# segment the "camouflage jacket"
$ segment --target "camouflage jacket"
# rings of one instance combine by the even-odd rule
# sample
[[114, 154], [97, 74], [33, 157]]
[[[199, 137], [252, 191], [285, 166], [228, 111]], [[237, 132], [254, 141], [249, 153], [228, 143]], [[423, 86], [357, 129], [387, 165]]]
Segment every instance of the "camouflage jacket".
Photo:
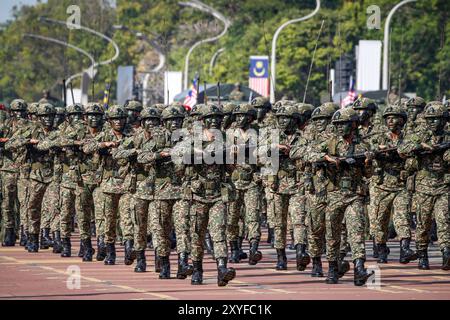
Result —
[[323, 158], [327, 155], [334, 157], [346, 157], [366, 152], [370, 149], [369, 146], [362, 142], [360, 137], [356, 135], [351, 143], [349, 144], [341, 137], [334, 134], [329, 140], [328, 140], [316, 145], [309, 158], [315, 165], [327, 165], [329, 183], [327, 192], [332, 192], [337, 191], [344, 192], [346, 196], [357, 195], [366, 196], [368, 193], [367, 186], [364, 181], [364, 178], [370, 175], [370, 171], [366, 167], [363, 161], [358, 161], [353, 164], [349, 164], [342, 160], [339, 166], [338, 166], [324, 162]]
[[399, 152], [415, 160], [417, 172], [416, 179], [416, 191], [432, 195], [440, 194], [449, 192], [450, 180], [450, 149], [433, 152], [423, 152], [421, 145], [422, 142], [432, 146], [438, 144], [446, 142], [450, 142], [450, 132], [446, 132], [440, 136], [434, 136], [431, 131], [426, 131], [419, 134], [418, 133], [409, 135], [402, 145], [399, 146]]
[[130, 166], [128, 160], [117, 160], [113, 157], [119, 148], [102, 148], [101, 144], [104, 142], [115, 142], [119, 143], [123, 140], [127, 140], [130, 134], [126, 131], [123, 131], [121, 135], [116, 135], [113, 129], [109, 126], [100, 133], [93, 139], [86, 142], [83, 147], [83, 151], [88, 154], [98, 153], [100, 161], [101, 173], [101, 187], [103, 192], [114, 194], [123, 194], [127, 192], [131, 186], [131, 178], [129, 174], [130, 170]]
[[[386, 191], [399, 191], [404, 189], [409, 173], [405, 168], [405, 160], [400, 157], [397, 151], [393, 151], [388, 153], [380, 153], [373, 162], [374, 174], [371, 180], [375, 185], [375, 187]], [[379, 151], [379, 146], [382, 145], [388, 148], [395, 148], [400, 146], [403, 142], [405, 136], [403, 132], [400, 135], [397, 140], [393, 140], [392, 136], [390, 132], [386, 132], [373, 136], [370, 140], [370, 146], [372, 151]]]
[[[25, 165], [29, 159], [28, 154], [28, 150], [26, 146], [22, 146], [19, 148], [11, 148], [12, 144], [7, 141], [5, 145], [1, 147], [2, 159], [3, 164], [0, 171], [4, 171], [9, 172], [18, 173], [21, 167]], [[7, 138], [11, 140], [16, 132], [19, 132], [18, 135], [28, 135], [32, 133], [30, 129], [31, 123], [25, 119], [21, 119], [17, 121], [14, 121], [10, 119], [7, 124], [3, 127], [2, 134], [2, 138]]]

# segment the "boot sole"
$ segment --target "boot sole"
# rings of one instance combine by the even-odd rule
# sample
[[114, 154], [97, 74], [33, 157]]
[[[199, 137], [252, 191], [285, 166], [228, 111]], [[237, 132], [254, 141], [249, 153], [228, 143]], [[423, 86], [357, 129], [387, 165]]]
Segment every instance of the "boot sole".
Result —
[[311, 258], [308, 256], [303, 256], [305, 257], [301, 257], [297, 262], [297, 270], [300, 271], [304, 271], [310, 263], [311, 262]]
[[260, 260], [261, 262], [262, 256], [262, 254], [257, 252], [258, 253], [256, 253], [252, 256], [250, 256], [249, 264], [252, 265], [256, 265]]

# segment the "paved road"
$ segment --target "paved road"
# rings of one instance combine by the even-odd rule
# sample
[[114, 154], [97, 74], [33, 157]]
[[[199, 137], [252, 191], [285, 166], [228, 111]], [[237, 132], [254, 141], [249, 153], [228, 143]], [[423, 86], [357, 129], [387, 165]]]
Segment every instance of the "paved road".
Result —
[[[78, 251], [78, 239], [76, 234], [73, 244], [72, 252], [75, 257], [69, 258], [62, 258], [45, 249], [36, 254], [27, 253], [22, 247], [5, 248], [0, 247], [0, 299], [125, 299], [176, 300], [180, 299], [199, 300], [231, 299], [260, 300], [323, 299], [376, 299], [380, 300], [403, 299], [428, 299], [433, 300], [450, 299], [450, 272], [440, 270], [441, 258], [437, 246], [433, 245], [430, 251], [432, 269], [428, 271], [418, 271], [415, 262], [405, 266], [397, 262], [399, 248], [396, 242], [390, 243], [391, 253], [389, 264], [380, 266], [381, 286], [374, 289], [363, 287], [358, 288], [353, 285], [351, 272], [337, 285], [332, 286], [324, 284], [324, 278], [311, 278], [309, 275], [310, 267], [304, 272], [296, 272], [294, 251], [288, 250], [289, 267], [287, 271], [275, 271], [276, 254], [274, 249], [270, 249], [265, 243], [262, 247], [264, 258], [257, 266], [250, 266], [245, 263], [230, 265], [237, 269], [237, 277], [229, 286], [222, 288], [217, 287], [215, 262], [208, 255], [205, 259], [204, 286], [191, 286], [189, 280], [160, 280], [154, 271], [154, 261], [152, 252], [147, 253], [148, 272], [144, 274], [133, 273], [134, 266], [123, 265], [123, 247], [118, 248], [118, 264], [114, 266], [105, 266], [102, 262], [82, 263], [80, 258], [75, 256]], [[71, 268], [80, 268], [80, 289], [68, 289], [67, 282]], [[176, 255], [172, 253], [172, 276], [176, 274]], [[377, 266], [376, 262], [369, 258], [366, 266]], [[327, 264], [323, 266], [326, 272]], [[368, 249], [369, 257], [372, 252]]]

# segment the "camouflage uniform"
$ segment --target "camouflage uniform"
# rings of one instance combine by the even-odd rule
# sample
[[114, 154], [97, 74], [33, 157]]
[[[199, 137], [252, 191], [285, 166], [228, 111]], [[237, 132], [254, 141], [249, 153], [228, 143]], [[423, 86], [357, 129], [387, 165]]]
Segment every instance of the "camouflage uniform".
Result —
[[[194, 159], [190, 188], [192, 195], [193, 205], [190, 212], [192, 257], [194, 268], [191, 284], [195, 285], [202, 284], [203, 280], [203, 271], [202, 264], [204, 249], [204, 241], [207, 227], [209, 227], [214, 246], [214, 256], [216, 260], [218, 271], [218, 286], [226, 286], [235, 276], [235, 270], [232, 268], [227, 268], [227, 245], [226, 240], [227, 206], [228, 201], [233, 197], [232, 192], [231, 185], [223, 183], [225, 181], [226, 171], [223, 157], [221, 158], [222, 162], [215, 161], [213, 164], [205, 160], [205, 156], [213, 157], [217, 160], [213, 153], [224, 149], [223, 135], [220, 129], [221, 122], [223, 115], [218, 106], [213, 104], [210, 104], [201, 106], [201, 118], [206, 127], [202, 134], [202, 150], [196, 150], [196, 142], [187, 147], [190, 153], [194, 155]], [[223, 137], [216, 137], [217, 132]], [[215, 132], [209, 131], [211, 129], [217, 130]]]
[[[364, 164], [343, 161], [337, 166], [327, 165], [330, 172], [330, 182], [327, 195], [327, 205], [325, 213], [326, 229], [327, 257], [330, 267], [326, 283], [333, 284], [338, 283], [339, 253], [341, 236], [342, 220], [346, 217], [346, 224], [349, 235], [349, 240], [355, 265], [354, 284], [359, 286], [364, 284], [369, 277], [364, 268], [365, 255], [364, 214], [363, 204], [367, 191], [362, 177], [369, 174]], [[333, 135], [331, 139], [317, 146], [316, 151], [311, 156], [312, 162], [319, 162], [325, 159], [337, 159], [334, 157], [343, 157], [367, 151], [367, 146], [361, 144], [360, 138], [355, 132], [358, 116], [354, 110], [350, 108], [337, 111], [332, 119], [338, 133]]]
[[[20, 185], [19, 177], [21, 174], [21, 168], [25, 163], [27, 159], [27, 149], [23, 147], [17, 150], [9, 148], [9, 145], [1, 147], [2, 166], [0, 170], [2, 183], [1, 188], [2, 197], [1, 200], [2, 223], [5, 233], [5, 238], [2, 245], [9, 246], [14, 246], [16, 238], [15, 225], [16, 227], [16, 213], [20, 217], [21, 225], [21, 237], [24, 233], [27, 230], [26, 225], [27, 220], [25, 219], [26, 215], [20, 211], [24, 205], [20, 203], [19, 192], [26, 192]], [[26, 110], [27, 106], [25, 101], [21, 100], [14, 100], [11, 104], [11, 112], [22, 114], [18, 118], [10, 119], [2, 128], [2, 137], [6, 143], [13, 137], [14, 133], [20, 130], [24, 130], [30, 126], [26, 118]]]
[[230, 203], [228, 223], [228, 241], [236, 241], [238, 237], [238, 223], [242, 208], [245, 215], [244, 221], [247, 229], [250, 246], [249, 265], [255, 265], [261, 260], [262, 256], [258, 248], [261, 235], [260, 224], [260, 195], [261, 191], [260, 184], [260, 176], [257, 170], [257, 166], [256, 162], [250, 163], [250, 158], [247, 152], [256, 147], [257, 141], [257, 128], [251, 124], [256, 115], [255, 109], [250, 104], [244, 104], [235, 108], [232, 114], [236, 117], [236, 121], [231, 129], [227, 130], [227, 141], [237, 146], [246, 153], [240, 160], [239, 155], [236, 162], [233, 166], [235, 168], [231, 174], [231, 181], [236, 191], [236, 200]]
[[[11, 148], [20, 148], [28, 145], [32, 145], [30, 149], [31, 163], [31, 167], [29, 191], [29, 199], [27, 205], [27, 212], [29, 223], [30, 244], [28, 247], [28, 252], [37, 252], [39, 247], [39, 242], [38, 235], [40, 230], [41, 216], [41, 208], [45, 192], [53, 178], [54, 148], [56, 147], [57, 131], [52, 130], [55, 108], [49, 104], [40, 104], [37, 111], [37, 116], [41, 118], [42, 124], [36, 125], [16, 133], [11, 140]], [[31, 144], [32, 139], [40, 141], [36, 144]]]
[[[419, 257], [419, 269], [429, 269], [428, 254], [429, 234], [431, 227], [432, 218], [436, 218], [439, 246], [443, 254], [443, 264], [442, 268], [445, 270], [450, 270], [450, 230], [449, 207], [450, 181], [450, 152], [448, 148], [448, 144], [450, 141], [450, 134], [444, 130], [448, 116], [448, 110], [439, 102], [430, 102], [427, 106], [425, 110], [424, 116], [427, 122], [428, 131], [417, 134], [411, 134], [404, 143], [398, 148], [400, 153], [412, 157], [418, 169], [416, 180], [416, 192], [421, 201], [417, 203], [417, 215], [416, 246]], [[448, 143], [446, 148], [440, 149], [435, 146], [444, 143]]]
[[129, 136], [125, 130], [126, 110], [120, 106], [111, 106], [106, 113], [110, 125], [106, 128], [92, 140], [88, 141], [83, 147], [83, 151], [88, 154], [99, 153], [102, 173], [101, 183], [100, 187], [103, 194], [102, 196], [103, 204], [101, 204], [103, 210], [105, 225], [105, 239], [107, 256], [104, 262], [107, 265], [114, 265], [116, 258], [115, 246], [117, 221], [119, 214], [119, 210], [123, 208], [120, 204], [121, 197], [128, 191], [132, 183], [132, 175], [129, 174], [130, 168], [128, 161], [121, 159], [117, 161], [114, 157], [118, 150], [117, 148], [120, 142]]
[[408, 196], [406, 188], [406, 180], [408, 176], [408, 171], [406, 170], [405, 161], [400, 158], [396, 150], [389, 152], [377, 149], [381, 146], [395, 149], [403, 142], [404, 136], [402, 132], [403, 124], [406, 122], [407, 116], [400, 106], [390, 106], [385, 109], [383, 116], [390, 127], [389, 132], [383, 133], [371, 138], [371, 144], [374, 151], [378, 153], [377, 157], [373, 164], [375, 173], [372, 180], [374, 187], [371, 196], [371, 229], [376, 240], [379, 257], [378, 263], [387, 263], [388, 250], [386, 244], [388, 237], [388, 233], [389, 219], [392, 213], [395, 228], [401, 240], [401, 254], [400, 263], [406, 263], [415, 259], [418, 257], [409, 249], [410, 237], [411, 239], [410, 222], [408, 208]]

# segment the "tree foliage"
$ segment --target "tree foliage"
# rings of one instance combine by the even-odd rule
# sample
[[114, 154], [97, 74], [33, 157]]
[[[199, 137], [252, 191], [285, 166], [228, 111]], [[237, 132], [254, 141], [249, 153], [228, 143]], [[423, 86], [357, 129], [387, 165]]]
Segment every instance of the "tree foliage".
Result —
[[[191, 8], [182, 6], [176, 0], [117, 0], [114, 9], [107, 0], [92, 1], [82, 0], [50, 0], [35, 6], [24, 6], [14, 12], [14, 20], [6, 24], [0, 32], [0, 100], [8, 101], [19, 96], [29, 101], [37, 100], [44, 89], [52, 89], [58, 94], [60, 80], [78, 72], [90, 65], [90, 60], [71, 49], [34, 39], [23, 37], [24, 33], [39, 34], [67, 41], [95, 55], [96, 60], [105, 60], [114, 56], [113, 48], [104, 41], [88, 33], [38, 21], [39, 15], [65, 21], [68, 16], [65, 9], [72, 4], [79, 5], [82, 13], [81, 23], [113, 38], [119, 45], [121, 52], [119, 59], [112, 65], [100, 67], [96, 79], [97, 87], [95, 99], [101, 99], [105, 82], [115, 82], [118, 65], [138, 65], [152, 48], [130, 32], [114, 29], [113, 25], [122, 25], [145, 34], [160, 45], [168, 56], [165, 70], [184, 70], [184, 58], [190, 46], [200, 40], [220, 33], [223, 27], [215, 18]], [[367, 8], [374, 3], [368, 0], [349, 0], [323, 1], [319, 14], [309, 20], [288, 26], [280, 35], [277, 45], [277, 96], [288, 95], [302, 101], [308, 74], [321, 21], [325, 19], [325, 25], [320, 38], [307, 94], [307, 101], [318, 104], [322, 93], [326, 92], [329, 71], [342, 54], [353, 52], [360, 39], [383, 40], [383, 26], [389, 12], [398, 1], [388, 0], [378, 0], [377, 5], [381, 7], [382, 28], [369, 30], [366, 25], [368, 17]], [[215, 43], [202, 44], [192, 53], [189, 78], [198, 72], [204, 82], [248, 82], [249, 55], [270, 55], [273, 34], [283, 22], [308, 14], [315, 8], [315, 0], [203, 0], [233, 20], [228, 34]], [[435, 99], [438, 94], [450, 96], [450, 53], [448, 15], [450, 11], [450, 2], [446, 0], [426, 0], [403, 6], [394, 17], [391, 26], [391, 84], [401, 84], [403, 92], [414, 92], [428, 99]], [[216, 51], [221, 48], [227, 49], [219, 56], [211, 76], [209, 72], [209, 62]]]

